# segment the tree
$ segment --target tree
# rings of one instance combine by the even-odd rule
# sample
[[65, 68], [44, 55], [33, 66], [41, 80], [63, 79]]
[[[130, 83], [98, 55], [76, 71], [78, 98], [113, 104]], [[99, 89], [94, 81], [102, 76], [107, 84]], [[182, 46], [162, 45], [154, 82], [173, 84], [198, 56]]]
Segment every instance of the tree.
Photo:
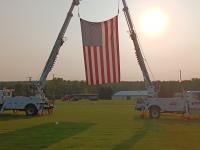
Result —
[[113, 89], [109, 86], [102, 86], [99, 91], [99, 98], [102, 99], [111, 99], [111, 98], [113, 94]]
[[61, 78], [54, 78], [54, 79], [47, 82], [47, 85], [45, 89], [46, 96], [50, 99], [59, 99], [65, 95], [65, 86], [66, 88], [65, 83], [65, 81]]

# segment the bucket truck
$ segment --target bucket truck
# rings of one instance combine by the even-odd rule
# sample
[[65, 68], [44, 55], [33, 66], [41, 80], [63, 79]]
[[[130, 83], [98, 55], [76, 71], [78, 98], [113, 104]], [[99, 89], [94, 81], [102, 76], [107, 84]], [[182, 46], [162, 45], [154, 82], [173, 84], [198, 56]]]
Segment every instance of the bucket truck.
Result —
[[43, 111], [45, 109], [50, 109], [53, 107], [48, 101], [43, 92], [44, 87], [46, 82], [46, 79], [49, 73], [53, 67], [60, 49], [64, 42], [64, 36], [69, 24], [71, 19], [73, 15], [72, 12], [75, 6], [79, 5], [79, 0], [73, 0], [71, 6], [69, 10], [66, 18], [58, 36], [56, 40], [50, 55], [42, 72], [40, 79], [35, 83], [33, 84], [36, 86], [37, 90], [37, 94], [34, 96], [27, 97], [23, 96], [14, 96], [16, 97], [11, 96], [11, 95], [10, 91], [6, 90], [1, 90], [0, 93], [0, 112], [2, 112], [6, 110], [16, 110], [25, 111], [27, 116], [31, 116], [35, 115], [39, 112]]
[[150, 118], [157, 119], [160, 117], [160, 113], [167, 113], [165, 112], [172, 113], [184, 113], [188, 115], [193, 114], [195, 114], [200, 115], [200, 91], [186, 91], [182, 97], [172, 98], [159, 98], [158, 96], [158, 92], [150, 79], [142, 54], [138, 40], [131, 18], [129, 11], [129, 9], [127, 5], [126, 0], [122, 0], [124, 7], [123, 11], [125, 15], [129, 30], [131, 39], [132, 39], [135, 49], [136, 56], [141, 70], [143, 75], [145, 86], [148, 92], [148, 97], [144, 99], [137, 100], [137, 102], [135, 108], [137, 110], [144, 111], [148, 111], [149, 113]]

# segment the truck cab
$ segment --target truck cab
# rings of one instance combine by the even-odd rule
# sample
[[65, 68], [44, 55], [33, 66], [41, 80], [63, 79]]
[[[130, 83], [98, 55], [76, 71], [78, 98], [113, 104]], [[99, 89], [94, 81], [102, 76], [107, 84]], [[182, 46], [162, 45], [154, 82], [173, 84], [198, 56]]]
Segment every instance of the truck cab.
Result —
[[6, 98], [12, 97], [12, 91], [14, 90], [0, 90], [0, 105], [2, 105], [5, 101]]
[[186, 94], [187, 94], [186, 97], [188, 100], [187, 102], [189, 107], [189, 112], [192, 114], [196, 115], [200, 115], [200, 91], [187, 91]]

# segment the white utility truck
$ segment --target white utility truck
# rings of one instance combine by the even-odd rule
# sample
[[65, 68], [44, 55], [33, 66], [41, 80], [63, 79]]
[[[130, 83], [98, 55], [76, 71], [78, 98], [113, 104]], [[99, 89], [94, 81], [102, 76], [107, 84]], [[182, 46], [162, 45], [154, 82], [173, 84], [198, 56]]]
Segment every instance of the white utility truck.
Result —
[[139, 100], [138, 98], [135, 108], [136, 110], [145, 111], [145, 109], [149, 111], [149, 114], [150, 118], [156, 119], [160, 117], [160, 113], [180, 113], [184, 114], [186, 113], [190, 114], [199, 115], [200, 113], [200, 91], [187, 91], [182, 97], [166, 98], [155, 98], [141, 99]]
[[138, 100], [135, 108], [143, 112], [148, 110], [150, 118], [156, 119], [160, 117], [160, 113], [163, 112], [177, 112], [189, 114], [196, 114], [200, 115], [200, 99], [199, 94], [200, 92], [196, 91], [189, 91], [185, 93], [182, 97], [176, 98], [159, 98], [158, 95], [158, 91], [155, 87], [150, 79], [142, 53], [140, 47], [136, 33], [134, 29], [134, 28], [126, 1], [127, 0], [122, 0], [124, 7], [123, 11], [124, 11], [126, 19], [128, 24], [130, 35], [131, 38], [135, 47], [135, 51], [138, 62], [143, 75], [145, 85], [146, 89], [148, 92], [148, 97], [143, 99]]
[[13, 93], [9, 90], [0, 90], [0, 111], [2, 112], [6, 110], [14, 110], [25, 111], [27, 116], [31, 116], [36, 115], [39, 111], [43, 111], [44, 108], [49, 108], [49, 104], [47, 98], [46, 100], [41, 98], [38, 96], [32, 96], [28, 97], [22, 96], [17, 96], [13, 97], [12, 94]]
[[69, 24], [71, 19], [73, 15], [72, 12], [75, 6], [79, 5], [79, 0], [73, 0], [71, 6], [69, 10], [66, 18], [58, 36], [56, 40], [50, 55], [43, 70], [40, 78], [38, 82], [34, 82], [34, 86], [36, 87], [37, 91], [35, 96], [26, 97], [24, 96], [17, 96], [13, 97], [7, 90], [1, 90], [0, 93], [0, 113], [6, 110], [20, 110], [25, 111], [27, 115], [31, 116], [35, 115], [39, 112], [41, 111], [41, 112], [45, 109], [52, 109], [53, 105], [49, 103], [43, 91], [44, 87], [45, 87], [46, 79], [49, 73], [53, 67], [60, 49], [64, 42], [64, 36]]

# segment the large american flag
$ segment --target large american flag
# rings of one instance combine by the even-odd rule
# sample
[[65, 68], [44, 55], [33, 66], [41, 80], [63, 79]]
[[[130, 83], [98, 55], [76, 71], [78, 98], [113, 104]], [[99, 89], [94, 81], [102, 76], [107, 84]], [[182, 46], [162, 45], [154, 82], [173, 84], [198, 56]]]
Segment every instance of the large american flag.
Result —
[[118, 25], [118, 16], [115, 17], [107, 21], [95, 23], [96, 22], [89, 22], [85, 20], [81, 19], [80, 18], [82, 34], [83, 48], [84, 56], [85, 68], [86, 80], [88, 85], [96, 85], [108, 83], [116, 83], [120, 82], [120, 67], [119, 46]]

